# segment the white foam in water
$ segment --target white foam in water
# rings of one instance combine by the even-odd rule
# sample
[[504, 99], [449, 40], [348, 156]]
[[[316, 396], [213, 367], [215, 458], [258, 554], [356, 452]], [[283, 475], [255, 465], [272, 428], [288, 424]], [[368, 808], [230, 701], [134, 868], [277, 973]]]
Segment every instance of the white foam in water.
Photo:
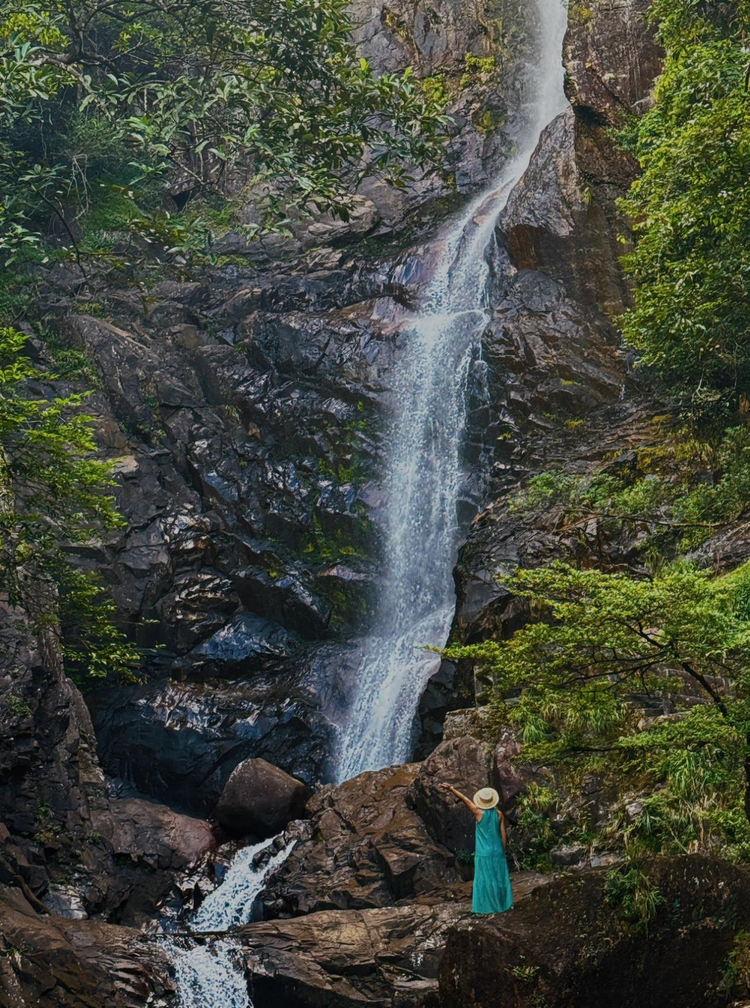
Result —
[[456, 603], [452, 575], [458, 545], [457, 506], [462, 479], [461, 453], [466, 417], [467, 380], [490, 314], [485, 295], [489, 271], [486, 255], [497, 219], [515, 184], [526, 169], [543, 128], [565, 107], [561, 53], [567, 17], [562, 0], [536, 0], [539, 19], [537, 49], [526, 70], [528, 105], [524, 109], [526, 125], [516, 143], [517, 153], [492, 186], [469, 206], [446, 237], [437, 272], [427, 285], [419, 308], [409, 326], [406, 348], [393, 376], [396, 408], [386, 446], [384, 540], [385, 570], [372, 632], [362, 643], [359, 673], [344, 724], [340, 727], [335, 758], [335, 778], [342, 782], [362, 772], [408, 761], [411, 754], [413, 723], [421, 692], [440, 660], [435, 654], [423, 650], [425, 644], [442, 648], [447, 640]]
[[[241, 952], [231, 939], [214, 939], [203, 945], [192, 945], [187, 949], [179, 947], [174, 943], [169, 944], [175, 969], [180, 1008], [252, 1008]], [[269, 878], [290, 854], [296, 841], [291, 841], [260, 864], [253, 863], [259, 854], [270, 847], [278, 838], [274, 837], [240, 850], [230, 864], [223, 882], [206, 899], [190, 920], [189, 927], [192, 932], [209, 932], [224, 931], [251, 921], [253, 904], [263, 890]]]
[[277, 838], [272, 838], [239, 851], [231, 863], [222, 884], [205, 898], [203, 903], [191, 919], [190, 930], [201, 932], [221, 931], [250, 922], [253, 904], [264, 888], [267, 880], [274, 871], [286, 859], [294, 845], [293, 840], [257, 867], [253, 862], [258, 854], [269, 847]]
[[241, 953], [230, 940], [218, 940], [205, 945], [197, 945], [185, 951], [181, 949], [173, 958], [178, 995], [180, 1008], [252, 1008]]

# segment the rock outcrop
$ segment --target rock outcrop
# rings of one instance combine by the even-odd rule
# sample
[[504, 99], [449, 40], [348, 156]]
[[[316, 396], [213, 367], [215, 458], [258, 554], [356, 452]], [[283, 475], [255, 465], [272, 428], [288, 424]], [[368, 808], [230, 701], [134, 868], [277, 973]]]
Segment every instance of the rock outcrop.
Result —
[[429, 1000], [430, 1008], [529, 1008], [542, 1004], [547, 1008], [596, 1008], [605, 1004], [614, 1008], [690, 1008], [726, 1006], [730, 999], [725, 973], [728, 957], [739, 935], [750, 921], [750, 878], [746, 872], [723, 862], [697, 856], [657, 860], [648, 867], [649, 876], [664, 898], [645, 933], [623, 919], [623, 908], [607, 896], [607, 873], [601, 870], [561, 879], [536, 890], [509, 914], [496, 919], [465, 921], [449, 931], [439, 975], [439, 995]]
[[168, 957], [156, 944], [137, 931], [99, 921], [67, 920], [38, 914], [16, 889], [0, 893], [0, 1003], [11, 1008], [32, 1008], [50, 1006], [105, 1008], [141, 1008], [145, 1005], [165, 1006], [174, 988], [170, 979]]
[[418, 1008], [425, 996], [437, 987], [437, 973], [447, 929], [469, 916], [469, 903], [463, 902], [429, 906], [414, 905], [385, 909], [369, 909], [315, 913], [295, 920], [264, 922], [239, 929], [237, 936], [243, 952], [250, 980], [251, 997], [255, 1008], [313, 1008], [323, 1005], [339, 1008], [357, 1008], [364, 1004], [386, 1008]]
[[297, 847], [275, 875], [264, 897], [265, 913], [271, 916], [295, 915], [330, 909], [346, 910], [392, 906], [399, 901], [420, 898], [424, 896], [460, 892], [461, 880], [455, 869], [453, 853], [432, 838], [420, 816], [410, 806], [409, 797], [419, 770], [419, 765], [412, 764], [363, 774], [341, 785], [324, 787], [307, 805], [308, 822], [301, 825]]
[[223, 790], [216, 808], [216, 817], [226, 832], [233, 836], [252, 835], [262, 838], [274, 836], [301, 814], [305, 803], [306, 791], [304, 784], [261, 758], [243, 761], [235, 768]]

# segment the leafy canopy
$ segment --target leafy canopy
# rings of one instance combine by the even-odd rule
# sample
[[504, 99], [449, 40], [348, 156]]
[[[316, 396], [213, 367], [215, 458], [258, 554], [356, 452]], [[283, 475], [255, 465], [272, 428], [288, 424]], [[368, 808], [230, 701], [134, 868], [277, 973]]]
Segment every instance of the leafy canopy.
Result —
[[[491, 676], [493, 701], [499, 720], [516, 726], [523, 744], [522, 758], [550, 765], [604, 766], [622, 785], [649, 792], [637, 819], [619, 833], [614, 841], [664, 854], [685, 851], [701, 837], [715, 838], [738, 856], [750, 857], [750, 828], [746, 816], [748, 736], [750, 729], [750, 567], [742, 568], [729, 577], [712, 578], [708, 572], [685, 566], [669, 567], [651, 579], [635, 579], [623, 574], [576, 569], [560, 561], [547, 569], [519, 570], [501, 581], [515, 594], [527, 599], [539, 620], [520, 629], [509, 639], [448, 648], [447, 658], [469, 658], [480, 663]], [[650, 695], [670, 699], [676, 713], [644, 721], [637, 701]]]
[[122, 522], [109, 491], [112, 485], [111, 464], [97, 457], [92, 431], [92, 418], [81, 412], [82, 395], [45, 399], [39, 384], [53, 377], [36, 368], [24, 351], [27, 337], [13, 329], [0, 329], [0, 583], [10, 604], [23, 606], [38, 622], [62, 622], [64, 654], [69, 672], [102, 676], [112, 673], [128, 676], [139, 661], [136, 651], [112, 622], [114, 607], [105, 597], [97, 581], [70, 565], [65, 548], [91, 542], [105, 529], [118, 527]]
[[750, 369], [750, 146], [750, 96], [746, 84], [748, 30], [750, 26], [750, 5], [744, 0], [723, 4], [678, 0], [654, 0], [651, 13], [667, 51], [664, 71], [657, 84], [655, 106], [639, 121], [635, 151], [644, 170], [623, 204], [633, 219], [638, 244], [625, 263], [635, 282], [635, 306], [623, 319], [624, 334], [663, 381], [666, 389], [678, 396], [695, 418], [721, 418], [745, 408]]
[[[207, 241], [208, 223], [195, 215], [182, 224], [164, 208], [164, 191], [174, 182], [187, 197], [234, 190], [252, 180], [256, 190], [266, 182], [266, 209], [272, 219], [283, 218], [290, 209], [329, 211], [345, 217], [357, 174], [378, 171], [400, 186], [407, 181], [405, 162], [433, 162], [441, 152], [442, 103], [427, 95], [409, 72], [376, 76], [352, 46], [346, 0], [46, 0], [6, 0], [0, 6], [0, 245], [10, 261], [51, 229], [60, 243], [79, 254], [80, 226], [103, 205], [109, 230], [124, 230], [147, 242], [172, 243], [172, 251], [185, 253]], [[91, 255], [108, 253], [107, 229], [93, 230], [82, 250]], [[260, 225], [247, 225], [251, 235]]]

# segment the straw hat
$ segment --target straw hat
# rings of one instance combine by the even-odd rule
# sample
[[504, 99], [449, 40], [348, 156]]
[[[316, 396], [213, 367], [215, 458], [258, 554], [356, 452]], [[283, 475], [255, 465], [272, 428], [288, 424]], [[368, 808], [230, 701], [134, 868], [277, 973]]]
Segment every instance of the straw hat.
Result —
[[495, 789], [489, 787], [478, 790], [474, 795], [473, 800], [474, 804], [483, 809], [490, 809], [495, 807], [499, 801], [499, 794]]

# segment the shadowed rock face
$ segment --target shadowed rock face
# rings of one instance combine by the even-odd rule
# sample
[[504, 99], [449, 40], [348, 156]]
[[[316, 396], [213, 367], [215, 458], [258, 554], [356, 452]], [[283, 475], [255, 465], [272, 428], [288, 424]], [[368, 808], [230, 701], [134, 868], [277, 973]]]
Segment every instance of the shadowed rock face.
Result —
[[650, 6], [648, 0], [594, 0], [584, 7], [578, 8], [571, 13], [569, 31], [566, 39], [564, 57], [568, 77], [566, 91], [573, 107], [596, 118], [601, 122], [616, 126], [621, 124], [623, 114], [642, 110], [649, 101], [654, 82], [661, 69], [662, 51], [655, 40], [654, 26], [648, 23], [647, 17]]
[[728, 1003], [728, 993], [721, 985], [722, 974], [737, 934], [750, 922], [750, 876], [729, 864], [696, 856], [656, 860], [647, 870], [665, 898], [646, 934], [633, 931], [618, 914], [618, 908], [605, 898], [606, 872], [599, 870], [557, 881], [535, 891], [510, 914], [491, 920], [462, 922], [449, 932], [439, 975], [440, 995], [429, 1001], [430, 1008], [531, 1008], [542, 1003], [547, 1008], [594, 1008], [605, 1004], [617, 1008], [698, 1008], [703, 1005], [718, 1008]]

